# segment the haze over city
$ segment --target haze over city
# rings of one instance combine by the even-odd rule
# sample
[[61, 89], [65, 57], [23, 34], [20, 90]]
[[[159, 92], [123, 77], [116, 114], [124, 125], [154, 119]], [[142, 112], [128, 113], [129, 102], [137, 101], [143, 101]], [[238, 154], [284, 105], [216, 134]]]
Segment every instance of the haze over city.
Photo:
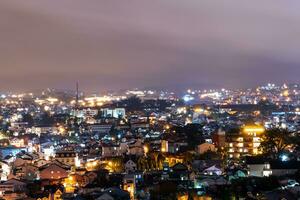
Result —
[[63, 1], [53, 0], [40, 1], [36, 0], [19, 1], [15, 0], [1, 0], [0, 5], [0, 64], [1, 68], [0, 81], [0, 90], [7, 91], [17, 91], [50, 88], [73, 89], [75, 81], [79, 81], [83, 91], [98, 91], [110, 89], [144, 88], [149, 87], [177, 90], [189, 88], [217, 88], [228, 87], [233, 88], [252, 87], [270, 82], [278, 83], [291, 82], [297, 82], [300, 74], [299, 40], [300, 2], [296, 1], [230, 1], [222, 2], [214, 0], [206, 0], [202, 1], [192, 0], [187, 1], [173, 0], [160, 1], [156, 0], [148, 1], [134, 0], [130, 1], [68, 0]]
[[300, 1], [253, 0], [249, 1], [229, 0], [0, 0], [0, 200], [190, 200], [291, 200], [300, 199], [300, 43]]

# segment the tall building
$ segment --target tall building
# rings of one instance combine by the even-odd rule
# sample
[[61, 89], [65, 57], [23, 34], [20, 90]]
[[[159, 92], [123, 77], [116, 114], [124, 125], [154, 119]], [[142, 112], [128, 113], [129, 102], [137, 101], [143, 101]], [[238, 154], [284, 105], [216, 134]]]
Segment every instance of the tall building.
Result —
[[229, 158], [236, 159], [242, 157], [242, 156], [253, 155], [261, 154], [262, 153], [260, 149], [259, 148], [261, 141], [261, 136], [264, 132], [265, 131], [263, 127], [259, 126], [245, 126], [242, 130], [242, 131], [235, 133], [226, 134], [226, 143], [225, 143], [227, 154]]

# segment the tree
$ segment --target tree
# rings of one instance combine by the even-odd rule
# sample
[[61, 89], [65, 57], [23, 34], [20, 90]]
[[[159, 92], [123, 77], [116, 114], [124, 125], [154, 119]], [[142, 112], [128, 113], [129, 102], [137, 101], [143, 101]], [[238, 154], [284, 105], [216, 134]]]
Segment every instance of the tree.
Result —
[[33, 117], [29, 114], [24, 114], [22, 117], [23, 120], [22, 121], [27, 123], [28, 125], [28, 127], [32, 127], [34, 125], [34, 121]]
[[109, 182], [108, 179], [109, 171], [105, 169], [101, 169], [97, 171], [97, 175], [96, 184], [101, 187], [106, 187]]
[[41, 116], [39, 122], [40, 125], [45, 125], [49, 126], [53, 125], [54, 121], [53, 117], [47, 112], [44, 112]]
[[26, 189], [27, 187], [27, 195], [29, 196], [33, 196], [39, 192], [41, 191], [41, 182], [38, 180], [35, 181], [31, 183], [28, 183]]
[[140, 98], [139, 98], [135, 96], [131, 96], [133, 97], [129, 97], [129, 98], [122, 101], [121, 100], [121, 105], [122, 105], [128, 109], [126, 110], [132, 111], [141, 110], [143, 106], [143, 105]]
[[203, 142], [202, 127], [204, 126], [197, 124], [189, 124], [184, 127], [184, 131], [187, 138], [188, 144], [188, 149], [190, 150], [194, 150], [199, 143]]
[[262, 137], [262, 141], [260, 147], [264, 153], [271, 157], [272, 158], [278, 158], [281, 153], [290, 145], [294, 144], [296, 138], [293, 135], [293, 134], [285, 129], [281, 129], [275, 128], [277, 129], [272, 129], [268, 130], [264, 133]]

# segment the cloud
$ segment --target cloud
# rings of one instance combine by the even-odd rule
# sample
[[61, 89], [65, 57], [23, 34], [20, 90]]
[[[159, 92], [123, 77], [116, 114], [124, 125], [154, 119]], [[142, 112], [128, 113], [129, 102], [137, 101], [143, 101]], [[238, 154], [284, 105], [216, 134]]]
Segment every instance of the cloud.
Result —
[[123, 1], [112, 0], [108, 1], [96, 0], [85, 1], [79, 0], [28, 0], [24, 1], [10, 0], [2, 0], [0, 4], [0, 64], [1, 68], [0, 81], [0, 90], [24, 90], [50, 87], [61, 88], [68, 88], [73, 87], [75, 80], [81, 81], [84, 89], [91, 91], [107, 89], [121, 89], [129, 87], [157, 87], [174, 89], [192, 87], [198, 88], [209, 87], [247, 87], [271, 81], [280, 83], [284, 81], [296, 81], [300, 72], [298, 51], [300, 47], [299, 35], [300, 31], [299, 23], [300, 17], [299, 8], [300, 2], [292, 1], [256, 1], [242, 2], [237, 0], [222, 2], [214, 0], [206, 0], [202, 1], [190, 0], [143, 1], [139, 0]]

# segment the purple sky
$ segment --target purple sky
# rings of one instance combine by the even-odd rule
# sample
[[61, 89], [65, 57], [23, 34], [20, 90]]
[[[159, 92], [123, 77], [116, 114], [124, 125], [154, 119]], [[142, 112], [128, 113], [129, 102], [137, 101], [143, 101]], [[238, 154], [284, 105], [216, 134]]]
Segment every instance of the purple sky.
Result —
[[243, 87], [254, 86], [268, 82], [297, 82], [300, 75], [300, 1], [282, 1], [254, 0], [248, 1], [188, 0], [52, 0], [0, 0], [0, 90], [18, 90], [41, 89], [46, 87], [65, 89], [73, 88], [77, 79], [83, 89], [90, 91], [99, 91], [105, 89], [120, 89], [136, 87], [150, 87], [176, 89], [195, 88]]

